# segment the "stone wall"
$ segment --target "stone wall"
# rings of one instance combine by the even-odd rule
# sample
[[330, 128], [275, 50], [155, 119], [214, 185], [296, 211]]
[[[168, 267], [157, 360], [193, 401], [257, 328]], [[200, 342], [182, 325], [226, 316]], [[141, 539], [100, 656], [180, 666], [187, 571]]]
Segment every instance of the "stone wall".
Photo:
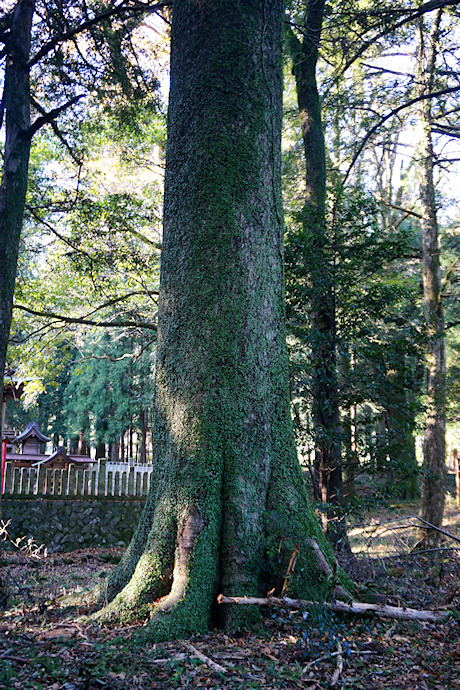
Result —
[[4, 495], [2, 499], [2, 521], [12, 520], [7, 529], [11, 539], [25, 536], [32, 537], [37, 544], [45, 544], [49, 552], [70, 551], [81, 548], [112, 546], [127, 546], [133, 534], [141, 515], [145, 500], [133, 498], [76, 498], [72, 499], [46, 498], [9, 497]]

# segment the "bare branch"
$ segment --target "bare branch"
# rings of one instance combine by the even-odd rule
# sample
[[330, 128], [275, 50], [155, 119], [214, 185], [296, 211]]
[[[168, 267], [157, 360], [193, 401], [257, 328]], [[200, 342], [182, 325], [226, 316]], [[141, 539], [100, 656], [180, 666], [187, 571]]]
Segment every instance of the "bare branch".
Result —
[[26, 133], [26, 136], [31, 137], [43, 126], [52, 122], [59, 114], [63, 112], [70, 107], [78, 102], [83, 96], [83, 93], [72, 98], [71, 100], [47, 113], [43, 116], [38, 118], [31, 126]]
[[363, 43], [361, 47], [357, 51], [345, 64], [339, 75], [342, 76], [356, 60], [360, 58], [366, 51], [370, 47], [380, 39], [393, 32], [397, 29], [429, 12], [445, 7], [460, 5], [460, 0], [429, 0], [429, 2], [424, 3], [414, 10], [409, 12], [406, 16], [390, 26], [387, 27], [371, 38]]
[[422, 215], [414, 211], [391, 203], [387, 201], [382, 197], [376, 194], [375, 197], [377, 200], [383, 203], [388, 207], [393, 209], [398, 210], [406, 214], [406, 216], [413, 216], [419, 219], [423, 219]]
[[380, 128], [386, 121], [400, 113], [402, 111], [421, 101], [460, 91], [460, 85], [451, 87], [419, 96], [413, 98], [399, 106], [393, 109], [379, 120], [367, 133], [354, 155], [350, 164], [341, 183], [344, 185], [349, 176], [352, 169], [363, 150], [370, 139]]
[[50, 312], [34, 310], [24, 305], [16, 304], [13, 305], [13, 309], [17, 309], [36, 316], [47, 318], [51, 318], [65, 323], [74, 324], [78, 324], [99, 327], [119, 327], [123, 328], [128, 327], [138, 328], [152, 330], [157, 330], [157, 325], [149, 322], [141, 321], [118, 320], [106, 321], [95, 321], [87, 319], [84, 317], [71, 317]]
[[120, 4], [107, 11], [97, 15], [68, 31], [58, 35], [49, 41], [29, 60], [28, 67], [33, 66], [58, 45], [70, 39], [103, 21], [112, 17], [128, 12], [137, 12], [156, 13], [161, 9], [172, 5], [171, 1], [160, 2], [153, 5], [146, 3], [140, 3], [130, 6], [127, 5], [127, 0], [121, 0]]
[[[61, 142], [67, 149], [71, 157], [77, 165], [82, 165], [82, 161], [76, 154], [71, 146], [67, 141], [62, 133], [54, 119], [49, 122], [55, 134]], [[43, 107], [31, 96], [31, 103], [36, 110], [44, 117], [48, 115]]]

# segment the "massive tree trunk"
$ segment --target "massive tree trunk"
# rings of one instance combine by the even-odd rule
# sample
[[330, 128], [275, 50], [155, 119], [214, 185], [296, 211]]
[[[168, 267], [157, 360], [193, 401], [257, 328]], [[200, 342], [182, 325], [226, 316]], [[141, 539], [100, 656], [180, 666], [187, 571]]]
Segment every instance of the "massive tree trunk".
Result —
[[[304, 25], [304, 37], [302, 44], [289, 29], [288, 39], [295, 78], [305, 157], [305, 172], [306, 190], [301, 241], [297, 243], [297, 252], [292, 260], [303, 267], [309, 286], [309, 305], [311, 324], [311, 357], [313, 382], [312, 389], [312, 410], [315, 438], [315, 467], [317, 472], [320, 496], [326, 507], [339, 502], [343, 496], [339, 406], [336, 359], [336, 323], [332, 249], [327, 236], [326, 213], [326, 154], [316, 73], [317, 59], [323, 19], [325, 0], [315, 0], [308, 3]], [[328, 535], [335, 544], [345, 546], [347, 542], [345, 529], [335, 521], [329, 522], [325, 514]]]
[[[121, 563], [109, 579], [106, 594], [110, 602], [99, 617], [127, 617], [148, 612], [151, 601], [159, 604], [153, 607], [152, 634], [158, 639], [194, 634], [208, 628], [217, 594], [254, 595], [275, 587], [279, 592], [293, 551], [299, 549], [295, 570], [289, 580], [289, 591], [322, 598], [328, 585], [307, 537], [315, 536], [330, 563], [334, 557], [309, 505], [297, 458], [289, 410], [287, 361], [284, 324], [283, 253], [283, 214], [280, 185], [281, 79], [280, 51], [281, 1], [256, 0], [177, 0], [174, 5], [171, 44], [171, 82], [169, 108], [155, 396], [154, 483], [137, 531]], [[244, 624], [247, 615], [224, 605], [219, 607], [220, 621], [228, 625]]]
[[[423, 286], [427, 337], [426, 363], [427, 367], [427, 385], [424, 448], [424, 460], [421, 492], [420, 515], [426, 521], [436, 526], [441, 526], [444, 506], [446, 383], [445, 337], [441, 287], [440, 254], [434, 182], [433, 178], [434, 156], [431, 128], [431, 100], [427, 98], [419, 104], [420, 139], [419, 144], [419, 160], [420, 200], [422, 211]], [[441, 10], [435, 14], [427, 46], [424, 19], [419, 19], [418, 34], [418, 60], [417, 83], [419, 96], [426, 96], [432, 89], [435, 67]], [[425, 529], [420, 535], [422, 545], [426, 546], [438, 538], [437, 533], [428, 533]]]
[[30, 120], [30, 86], [28, 62], [31, 42], [31, 27], [34, 8], [34, 0], [20, 0], [16, 5], [8, 20], [9, 30], [7, 61], [3, 94], [1, 117], [6, 112], [5, 122], [6, 126], [1, 186], [0, 187], [0, 385], [2, 389], [6, 355], [11, 325], [13, 299], [20, 239], [26, 196], [31, 139]]

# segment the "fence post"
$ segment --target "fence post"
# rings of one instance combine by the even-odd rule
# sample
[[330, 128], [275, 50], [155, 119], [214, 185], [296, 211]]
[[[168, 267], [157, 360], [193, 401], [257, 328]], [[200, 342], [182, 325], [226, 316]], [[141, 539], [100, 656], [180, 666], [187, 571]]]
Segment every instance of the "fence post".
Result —
[[135, 470], [134, 466], [130, 466], [128, 472], [128, 496], [131, 497], [134, 495], [134, 484]]
[[27, 494], [27, 479], [28, 469], [24, 467], [20, 470], [19, 490], [18, 493], [23, 494]]
[[11, 485], [12, 481], [12, 462], [11, 461], [7, 462], [6, 461], [5, 470], [5, 474], [4, 478], [3, 491], [6, 495], [12, 493], [12, 489]]
[[43, 495], [44, 491], [45, 475], [45, 468], [43, 464], [39, 464], [37, 470], [38, 468], [37, 479], [37, 495]]
[[76, 468], [75, 464], [70, 464], [69, 466], [68, 483], [68, 487], [67, 494], [70, 498], [75, 496], [76, 484]]
[[81, 468], [76, 470], [76, 496], [80, 497], [83, 496], [83, 482], [84, 478], [83, 474], [83, 470]]
[[63, 496], [67, 496], [68, 488], [68, 469], [63, 469], [62, 472], [61, 476], [60, 495]]
[[31, 467], [29, 471], [28, 477], [27, 490], [27, 494], [30, 495], [34, 495], [35, 493], [35, 486], [36, 472], [35, 468]]
[[106, 458], [100, 458], [98, 461], [98, 467], [97, 490], [97, 496], [105, 496], [106, 490], [106, 465], [107, 461]]
[[20, 468], [16, 467], [15, 469], [14, 467], [13, 480], [13, 489], [12, 493], [14, 494], [18, 494], [19, 493], [20, 485]]
[[52, 495], [53, 493], [53, 487], [52, 483], [53, 475], [53, 470], [50, 468], [46, 468], [46, 495]]

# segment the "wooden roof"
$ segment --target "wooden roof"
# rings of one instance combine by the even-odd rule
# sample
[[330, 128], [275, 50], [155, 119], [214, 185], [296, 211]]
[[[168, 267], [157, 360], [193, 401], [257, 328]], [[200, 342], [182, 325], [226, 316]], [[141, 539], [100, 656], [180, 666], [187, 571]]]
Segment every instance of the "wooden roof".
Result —
[[16, 437], [14, 443], [20, 443], [31, 437], [35, 437], [41, 442], [45, 443], [50, 441], [51, 439], [42, 434], [40, 430], [37, 422], [33, 421], [27, 424], [23, 432]]
[[[47, 456], [43, 456], [41, 460], [32, 464], [33, 467], [37, 467], [40, 465], [44, 465], [50, 463], [55, 460], [62, 460], [67, 463], [76, 465], [81, 464], [87, 464], [96, 463], [97, 461], [92, 459], [88, 456], [76, 455], [68, 455], [64, 447], [58, 447], [51, 455]], [[18, 454], [16, 457], [19, 458], [22, 456]]]

